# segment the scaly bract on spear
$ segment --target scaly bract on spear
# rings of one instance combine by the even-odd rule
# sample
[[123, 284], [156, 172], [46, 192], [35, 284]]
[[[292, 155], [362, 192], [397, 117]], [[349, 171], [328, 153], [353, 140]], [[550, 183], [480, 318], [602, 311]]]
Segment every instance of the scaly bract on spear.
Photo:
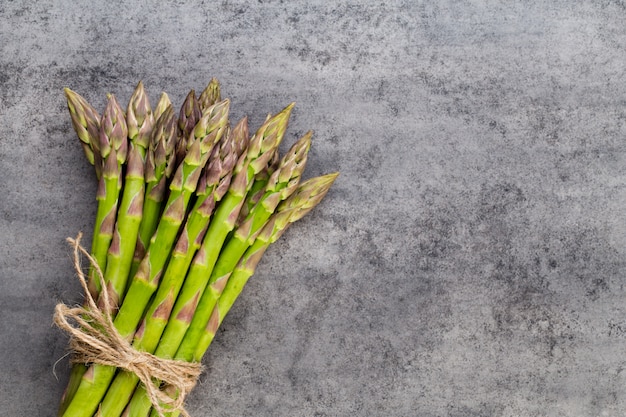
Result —
[[183, 159], [193, 140], [194, 136], [191, 134], [200, 118], [202, 116], [202, 112], [198, 100], [195, 95], [195, 91], [191, 90], [186, 97], [180, 110], [178, 118], [178, 139], [176, 150], [176, 157], [179, 161]]
[[221, 101], [221, 95], [219, 82], [216, 78], [212, 78], [205, 89], [203, 90], [198, 99], [201, 111], [211, 106], [217, 102]]
[[72, 121], [73, 126], [81, 143], [83, 150], [88, 161], [94, 166], [97, 179], [100, 179], [102, 172], [102, 158], [99, 148], [99, 140], [100, 118], [98, 112], [81, 96], [67, 87], [64, 90], [66, 96], [68, 108]]

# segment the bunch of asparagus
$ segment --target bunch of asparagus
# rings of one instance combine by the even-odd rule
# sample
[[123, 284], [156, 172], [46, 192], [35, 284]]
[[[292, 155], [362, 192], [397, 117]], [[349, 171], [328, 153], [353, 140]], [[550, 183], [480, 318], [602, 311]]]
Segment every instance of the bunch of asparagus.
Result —
[[[137, 350], [161, 357], [199, 363], [210, 345], [219, 326], [270, 244], [276, 241], [292, 223], [301, 218], [322, 200], [337, 176], [333, 173], [300, 182], [311, 143], [310, 131], [297, 141], [285, 155], [279, 158], [277, 149], [285, 134], [293, 103], [274, 115], [270, 115], [250, 138], [246, 117], [231, 127], [228, 118], [230, 100], [220, 98], [220, 84], [214, 78], [198, 97], [192, 89], [177, 115], [164, 92], [153, 110], [142, 84], [138, 83], [125, 112], [113, 95], [109, 95], [102, 117], [83, 97], [67, 88], [65, 92], [73, 125], [88, 160], [94, 167], [99, 182], [96, 197], [98, 202], [91, 253], [102, 272], [103, 281], [93, 265], [88, 272], [88, 292], [112, 318], [116, 329]], [[59, 410], [60, 417], [142, 417], [162, 415], [177, 416], [181, 411], [167, 411], [167, 405], [153, 406], [136, 374], [110, 366], [95, 364], [74, 364]], [[102, 281], [106, 287], [109, 305], [104, 305]], [[169, 395], [175, 399], [179, 393], [170, 388]]]

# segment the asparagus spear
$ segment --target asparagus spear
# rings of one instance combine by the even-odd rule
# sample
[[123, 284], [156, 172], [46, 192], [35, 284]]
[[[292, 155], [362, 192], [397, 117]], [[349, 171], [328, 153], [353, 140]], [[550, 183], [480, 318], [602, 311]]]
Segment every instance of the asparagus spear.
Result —
[[[156, 294], [134, 338], [133, 345], [135, 349], [152, 353], [158, 343], [180, 289], [183, 284], [181, 277], [185, 277], [187, 270], [207, 228], [216, 203], [219, 202], [229, 187], [231, 174], [235, 164], [244, 150], [248, 140], [247, 120], [243, 119], [214, 149], [211, 158], [199, 183], [197, 191], [197, 200], [180, 235]], [[101, 409], [102, 416], [119, 416], [130, 397], [139, 380], [135, 374], [128, 372], [120, 372], [111, 384], [102, 402]]]
[[[235, 228], [239, 226], [245, 219], [248, 215], [250, 211], [258, 202], [263, 195], [269, 178], [278, 167], [280, 160], [278, 152], [275, 152], [265, 168], [263, 168], [260, 172], [256, 174], [251, 187], [246, 197], [246, 199], [241, 209], [237, 220], [235, 224]], [[267, 115], [265, 121], [267, 122], [271, 117], [271, 113]], [[230, 235], [226, 241], [230, 240]]]
[[[128, 150], [127, 127], [123, 111], [116, 99], [113, 95], [109, 95], [108, 102], [100, 124], [99, 139], [99, 147], [103, 160], [104, 165], [97, 192], [98, 205], [92, 243], [92, 255], [102, 270], [105, 270], [107, 254], [113, 234], [116, 217], [119, 195], [122, 184], [121, 176], [122, 166], [126, 160]], [[89, 288], [93, 298], [97, 299], [100, 289], [100, 283], [95, 274], [95, 270], [92, 266], [89, 275]]]
[[[188, 361], [201, 361], [224, 318], [241, 292], [248, 279], [252, 276], [258, 263], [270, 244], [275, 242], [286, 230], [291, 224], [300, 219], [315, 207], [322, 200], [337, 177], [339, 173], [333, 173], [307, 180], [300, 185], [290, 198], [280, 203], [273, 215], [239, 261], [219, 298], [206, 323], [201, 337], [197, 343], [194, 351], [189, 351], [184, 354], [176, 354], [176, 359]], [[142, 386], [137, 388], [127, 409], [130, 417], [146, 416], [151, 405]], [[167, 417], [174, 417], [179, 413], [169, 413]], [[151, 417], [156, 417], [156, 411], [153, 410]]]
[[128, 136], [131, 142], [138, 145], [144, 156], [149, 144], [151, 134], [155, 119], [153, 115], [149, 100], [142, 82], [140, 81], [137, 86], [130, 99], [126, 115], [128, 131]]
[[[226, 126], [230, 101], [225, 100], [207, 109], [194, 130], [195, 139], [184, 160], [179, 166], [170, 184], [170, 193], [167, 204], [149, 248], [125, 296], [130, 301], [122, 304], [114, 323], [122, 337], [131, 338], [158, 284], [168, 257], [169, 249], [173, 244], [184, 218], [189, 200], [196, 187], [204, 163], [206, 163], [213, 147], [220, 138]], [[90, 367], [83, 377], [80, 385], [64, 414], [64, 417], [92, 417], [116, 372], [116, 368], [95, 364]]]
[[[134, 276], [144, 256], [150, 240], [156, 229], [163, 207], [167, 189], [167, 182], [173, 171], [175, 164], [175, 157], [174, 153], [176, 132], [176, 118], [171, 104], [164, 110], [159, 110], [161, 114], [156, 123], [152, 132], [149, 147], [147, 151], [145, 163], [145, 190], [144, 205], [142, 211], [142, 219], [140, 225], [132, 263], [129, 276]], [[170, 99], [163, 100], [167, 95], [163, 94], [160, 104]]]
[[[100, 115], [96, 111], [82, 96], [66, 87], [64, 91], [73, 126], [81, 142], [81, 145], [88, 160], [94, 166], [97, 179], [100, 181], [102, 173], [102, 157], [100, 153], [99, 146]], [[76, 365], [72, 367], [69, 381], [61, 400], [60, 410], [64, 409], [78, 387], [79, 381], [86, 369], [84, 366]]]
[[80, 95], [66, 87], [64, 91], [67, 99], [67, 103], [73, 126], [81, 142], [81, 145], [88, 160], [94, 166], [97, 179], [100, 179], [102, 172], [102, 157], [99, 150], [99, 140], [100, 118], [98, 112]]
[[212, 78], [205, 89], [203, 90], [198, 99], [201, 111], [220, 101], [221, 100], [220, 87], [218, 80], [216, 78]]
[[[311, 131], [292, 146], [288, 153], [282, 159], [279, 167], [270, 178], [264, 195], [250, 213], [246, 219], [235, 231], [231, 239], [222, 249], [208, 280], [199, 290], [196, 294], [201, 296], [194, 312], [191, 304], [187, 308], [194, 313], [190, 324], [188, 318], [179, 321], [175, 315], [170, 321], [171, 325], [189, 326], [184, 335], [184, 339], [178, 348], [177, 354], [186, 355], [187, 351], [194, 351], [202, 332], [214, 306], [237, 263], [248, 247], [254, 243], [255, 238], [281, 201], [289, 197], [296, 189], [305, 166], [310, 145]], [[157, 355], [162, 352], [157, 349]], [[189, 274], [191, 278], [192, 269]]]
[[[110, 311], [114, 314], [123, 298], [137, 240], [137, 237], [142, 216], [145, 186], [144, 175], [144, 160], [149, 141], [153, 123], [151, 107], [142, 83], [140, 81], [135, 91], [131, 97], [126, 115], [130, 145], [127, 163], [122, 197], [118, 211], [113, 239], [109, 248], [104, 276], [109, 291]], [[102, 298], [98, 301], [102, 303]]]
[[162, 92], [158, 102], [153, 112], [153, 116], [154, 120], [158, 120], [161, 116], [172, 104], [170, 100], [168, 95], [164, 92]]
[[178, 140], [176, 150], [176, 156], [177, 160], [182, 160], [193, 140], [193, 136], [190, 135], [202, 114], [198, 101], [195, 95], [195, 91], [191, 90], [186, 97], [180, 110], [178, 121]]

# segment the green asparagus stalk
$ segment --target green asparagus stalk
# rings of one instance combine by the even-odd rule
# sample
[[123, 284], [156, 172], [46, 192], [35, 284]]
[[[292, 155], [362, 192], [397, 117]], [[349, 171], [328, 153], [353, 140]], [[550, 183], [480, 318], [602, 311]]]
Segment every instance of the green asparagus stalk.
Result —
[[[256, 238], [254, 242], [246, 251], [234, 269], [206, 323], [202, 334], [193, 352], [189, 351], [180, 355], [176, 354], [176, 359], [200, 362], [214, 338], [217, 330], [246, 283], [253, 274], [258, 263], [268, 247], [280, 237], [292, 223], [302, 218], [316, 206], [324, 197], [339, 174], [333, 173], [307, 180], [300, 185], [290, 198], [280, 203], [275, 212]], [[146, 416], [151, 405], [142, 387], [138, 387], [128, 407], [129, 417]], [[176, 417], [179, 413], [170, 413], [167, 417]], [[156, 417], [156, 411], [153, 410], [151, 417]]]
[[198, 99], [199, 104], [202, 111], [207, 108], [221, 100], [220, 86], [218, 81], [216, 78], [212, 78], [205, 89], [203, 90]]
[[102, 157], [100, 153], [99, 146], [100, 115], [83, 97], [66, 87], [64, 91], [67, 99], [67, 103], [73, 126], [77, 134], [86, 157], [90, 163], [94, 166], [97, 179], [100, 179], [102, 172]]
[[[100, 153], [99, 146], [100, 115], [96, 111], [82, 96], [66, 87], [64, 91], [67, 99], [67, 103], [73, 126], [81, 142], [81, 145], [88, 160], [94, 166], [97, 179], [100, 181], [102, 173], [102, 157]], [[87, 368], [80, 365], [74, 365], [72, 370], [68, 384], [61, 399], [60, 410], [63, 410], [71, 399], [77, 388], [81, 378]]]
[[[221, 199], [228, 189], [233, 168], [247, 144], [248, 138], [247, 120], [243, 119], [214, 149], [210, 161], [205, 170], [196, 190], [197, 200], [187, 219], [183, 230], [172, 252], [171, 257], [156, 294], [134, 338], [133, 347], [138, 350], [153, 353], [162, 334], [179, 291], [184, 282], [180, 277], [185, 277], [187, 270], [207, 228], [215, 206]], [[130, 398], [139, 380], [135, 374], [128, 372], [120, 372], [112, 382], [102, 402], [101, 409], [102, 416], [119, 416]]]
[[[145, 187], [144, 174], [144, 160], [149, 141], [153, 123], [151, 107], [142, 83], [140, 82], [130, 100], [126, 115], [130, 145], [127, 163], [122, 197], [118, 211], [113, 238], [108, 252], [106, 269], [104, 274], [105, 282], [107, 283], [111, 312], [114, 316], [119, 305], [123, 299], [137, 240], [138, 232], [142, 217]], [[102, 304], [102, 298], [98, 301]]]
[[[170, 184], [170, 193], [166, 207], [146, 254], [126, 293], [126, 299], [131, 301], [123, 303], [114, 321], [116, 328], [122, 337], [131, 339], [153, 294], [158, 286], [165, 265], [168, 259], [169, 251], [175, 240], [184, 217], [191, 196], [194, 192], [203, 166], [206, 162], [214, 146], [221, 137], [226, 127], [230, 101], [225, 100], [207, 109], [194, 130], [195, 139]], [[95, 412], [116, 372], [114, 367], [95, 364], [90, 367], [83, 377], [80, 385], [64, 414], [64, 417], [91, 417]]]
[[[142, 216], [129, 276], [134, 276], [138, 269], [141, 261], [144, 257], [150, 241], [156, 229], [165, 202], [168, 180], [172, 173], [175, 165], [175, 158], [176, 118], [171, 104], [164, 110], [158, 110], [161, 114], [157, 120], [151, 135], [150, 141], [145, 160], [145, 190], [144, 205], [142, 211]], [[163, 94], [159, 103], [168, 102], [167, 95]]]
[[[99, 139], [99, 147], [103, 160], [104, 165], [97, 192], [98, 205], [92, 243], [92, 255], [102, 270], [105, 270], [107, 253], [112, 239], [116, 217], [119, 195], [122, 185], [122, 166], [126, 161], [128, 149], [127, 127], [123, 110], [113, 95], [109, 95], [108, 102], [100, 124]], [[101, 289], [100, 283], [95, 274], [95, 270], [92, 266], [89, 275], [89, 288], [92, 295], [96, 300]]]
[[[279, 167], [270, 178], [264, 195], [250, 213], [247, 218], [234, 232], [233, 236], [222, 249], [212, 270], [207, 284], [202, 287], [203, 291], [183, 340], [177, 351], [177, 355], [185, 356], [189, 350], [193, 353], [213, 308], [234, 268], [249, 246], [253, 244], [257, 235], [275, 210], [278, 204], [290, 196], [296, 189], [305, 166], [311, 141], [311, 131], [305, 136], [295, 143], [289, 151], [282, 159]], [[175, 317], [171, 322], [176, 323]]]

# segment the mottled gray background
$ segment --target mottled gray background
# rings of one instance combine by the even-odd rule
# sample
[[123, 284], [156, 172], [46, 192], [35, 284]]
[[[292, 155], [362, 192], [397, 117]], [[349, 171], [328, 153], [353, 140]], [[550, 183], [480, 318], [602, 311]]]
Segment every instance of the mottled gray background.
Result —
[[253, 127], [294, 99], [298, 103], [282, 150], [309, 128], [316, 131], [306, 176], [339, 170], [342, 174], [325, 201], [270, 250], [229, 317], [205, 361], [207, 373], [187, 403], [193, 416], [582, 416], [622, 416], [626, 410], [626, 210], [626, 4], [622, 1], [303, 1], [219, 1], [135, 2], [0, 1], [0, 416], [53, 416], [68, 375], [67, 358], [54, 365], [66, 352], [67, 337], [50, 324], [54, 304], [81, 300], [65, 239], [83, 229], [89, 242], [95, 211], [96, 182], [71, 127], [61, 88], [71, 86], [101, 110], [110, 91], [125, 104], [138, 80], [143, 80], [154, 102], [162, 89], [179, 105], [190, 88], [201, 90], [213, 75], [221, 79], [224, 95], [231, 98], [233, 119], [248, 114]]

